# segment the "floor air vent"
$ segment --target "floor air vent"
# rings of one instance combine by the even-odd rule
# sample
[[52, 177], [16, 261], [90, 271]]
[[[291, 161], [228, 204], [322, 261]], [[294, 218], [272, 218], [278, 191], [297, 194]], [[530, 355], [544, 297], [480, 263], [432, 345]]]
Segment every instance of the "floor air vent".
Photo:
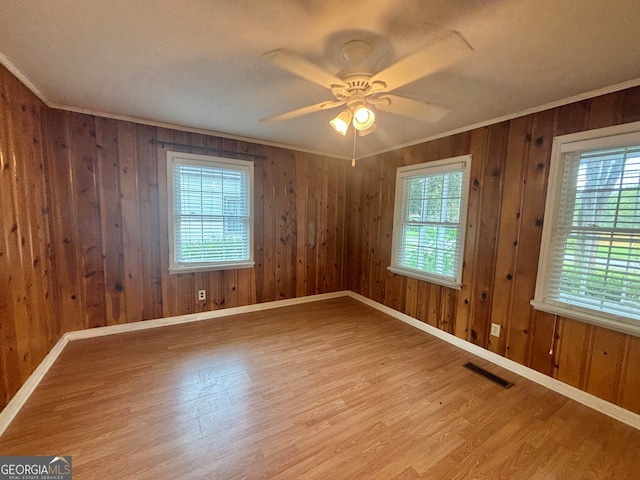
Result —
[[509, 388], [515, 384], [506, 380], [471, 362], [468, 362], [462, 366], [468, 369], [483, 376], [488, 379], [500, 385], [505, 388]]

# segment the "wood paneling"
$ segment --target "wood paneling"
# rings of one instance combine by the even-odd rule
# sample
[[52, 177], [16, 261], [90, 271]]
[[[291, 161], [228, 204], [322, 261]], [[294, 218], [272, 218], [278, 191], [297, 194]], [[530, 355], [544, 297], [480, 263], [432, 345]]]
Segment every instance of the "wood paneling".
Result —
[[[255, 303], [344, 289], [346, 177], [350, 167], [347, 161], [180, 131], [49, 109], [4, 68], [0, 68], [0, 153], [1, 157], [0, 184], [0, 326], [2, 349], [0, 356], [0, 407], [4, 406], [64, 332]], [[159, 140], [266, 155], [268, 160], [255, 160], [256, 201], [255, 235], [256, 269], [169, 275], [166, 191], [166, 150], [155, 141]], [[198, 289], [207, 289], [207, 301], [196, 301]]]
[[[536, 311], [529, 305], [535, 289], [552, 141], [554, 136], [640, 120], [640, 88], [634, 88], [447, 137], [361, 160], [354, 175], [349, 176], [347, 224], [354, 227], [348, 236], [347, 285], [352, 290], [513, 360], [639, 413], [640, 404], [637, 400], [640, 372], [638, 339], [602, 328]], [[399, 165], [420, 163], [468, 153], [473, 155], [464, 259], [462, 290], [454, 290], [387, 273], [390, 251], [385, 234], [391, 233], [395, 171]], [[489, 336], [491, 322], [503, 326], [500, 338]]]
[[52, 272], [52, 243], [49, 226], [50, 205], [47, 196], [46, 166], [44, 160], [41, 121], [42, 103], [12, 76], [0, 74], [0, 305], [1, 374], [2, 385], [13, 385], [14, 391], [36, 367], [58, 338], [61, 327], [45, 321], [58, 313], [54, 307], [55, 283]]

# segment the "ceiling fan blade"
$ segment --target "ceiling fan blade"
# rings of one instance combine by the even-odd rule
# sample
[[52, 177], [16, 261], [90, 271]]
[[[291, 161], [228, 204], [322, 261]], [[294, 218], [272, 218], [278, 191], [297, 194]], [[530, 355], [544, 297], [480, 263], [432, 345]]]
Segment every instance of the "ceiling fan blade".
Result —
[[303, 57], [295, 53], [281, 49], [264, 54], [272, 63], [285, 70], [309, 81], [329, 89], [334, 85], [341, 86], [346, 86], [344, 81]]
[[396, 95], [390, 94], [366, 100], [380, 110], [409, 117], [427, 122], [436, 122], [442, 119], [449, 111], [447, 108]]
[[319, 111], [334, 108], [345, 104], [346, 101], [341, 100], [339, 101], [326, 101], [311, 105], [291, 111], [280, 114], [260, 120], [262, 123], [273, 123], [291, 119]]
[[445, 68], [459, 61], [474, 51], [458, 32], [450, 30], [439, 36], [435, 42], [426, 47], [403, 58], [375, 75], [370, 79], [370, 83], [377, 81], [383, 82], [387, 85], [384, 91], [391, 91]]

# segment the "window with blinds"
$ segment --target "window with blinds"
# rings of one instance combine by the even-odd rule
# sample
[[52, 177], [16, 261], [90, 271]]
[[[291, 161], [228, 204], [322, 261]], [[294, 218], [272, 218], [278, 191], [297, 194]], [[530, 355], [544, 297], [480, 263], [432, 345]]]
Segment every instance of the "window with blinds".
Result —
[[252, 236], [252, 218], [253, 162], [174, 152], [167, 152], [168, 177], [170, 265], [169, 271], [173, 273], [253, 267]]
[[559, 137], [554, 144], [549, 194], [547, 200], [539, 274], [535, 297], [532, 304], [539, 309], [600, 324], [620, 330], [640, 332], [640, 133], [633, 132], [616, 135], [600, 136], [602, 132], [598, 130], [594, 139], [582, 138], [572, 140], [573, 136]]
[[461, 288], [461, 281], [468, 187], [471, 155], [404, 167], [397, 169], [391, 263], [389, 270], [396, 273], [455, 288]]

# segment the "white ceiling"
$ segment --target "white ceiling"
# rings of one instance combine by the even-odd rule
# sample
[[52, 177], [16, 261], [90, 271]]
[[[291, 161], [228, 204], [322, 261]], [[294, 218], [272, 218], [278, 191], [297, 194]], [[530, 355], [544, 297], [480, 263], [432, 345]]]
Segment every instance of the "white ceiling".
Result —
[[350, 159], [351, 137], [340, 137], [327, 123], [337, 111], [324, 111], [274, 125], [260, 123], [260, 119], [333, 98], [328, 90], [276, 68], [261, 55], [274, 49], [291, 48], [334, 74], [346, 66], [339, 50], [347, 40], [365, 39], [375, 47], [370, 61], [374, 73], [429, 43], [429, 35], [441, 27], [458, 31], [473, 48], [474, 53], [452, 67], [405, 86], [395, 93], [450, 107], [449, 115], [434, 125], [379, 111], [376, 132], [358, 140], [358, 157], [384, 151], [528, 111], [640, 83], [640, 0], [259, 0], [3, 0], [0, 9], [0, 60], [51, 106], [206, 131]]

